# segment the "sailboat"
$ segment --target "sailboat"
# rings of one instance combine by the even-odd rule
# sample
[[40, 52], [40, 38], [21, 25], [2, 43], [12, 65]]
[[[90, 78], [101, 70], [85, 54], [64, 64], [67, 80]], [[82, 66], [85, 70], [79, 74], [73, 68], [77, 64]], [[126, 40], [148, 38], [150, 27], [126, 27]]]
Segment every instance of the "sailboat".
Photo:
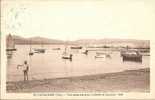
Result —
[[7, 41], [6, 46], [6, 51], [16, 51], [17, 49], [16, 50], [14, 40], [11, 34], [9, 34], [7, 38], [7, 39], [6, 43]]
[[86, 45], [85, 49], [84, 47], [82, 51], [83, 54], [88, 55], [88, 50]]
[[41, 44], [41, 48], [39, 49], [34, 49], [34, 51], [36, 51], [38, 53], [45, 53], [45, 49], [43, 47], [43, 41]]
[[67, 53], [67, 46], [65, 46], [65, 51], [63, 52], [62, 59], [70, 59], [68, 60], [72, 61], [72, 56], [74, 55]]
[[31, 56], [35, 53], [32, 52], [31, 41], [30, 39], [30, 48], [29, 55]]

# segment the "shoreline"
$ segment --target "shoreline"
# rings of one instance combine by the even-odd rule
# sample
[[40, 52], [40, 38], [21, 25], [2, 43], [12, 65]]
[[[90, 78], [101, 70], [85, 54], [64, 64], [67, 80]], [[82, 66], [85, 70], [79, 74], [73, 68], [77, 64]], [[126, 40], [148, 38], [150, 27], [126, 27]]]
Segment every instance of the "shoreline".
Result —
[[110, 73], [91, 75], [79, 76], [73, 77], [69, 77], [50, 79], [36, 80], [32, 80], [24, 82], [25, 81], [11, 82], [6, 82], [6, 86], [7, 92], [12, 93], [17, 93], [24, 92], [22, 93], [39, 92], [150, 92], [150, 68], [142, 68], [144, 69], [131, 70], [127, 70], [120, 72]]

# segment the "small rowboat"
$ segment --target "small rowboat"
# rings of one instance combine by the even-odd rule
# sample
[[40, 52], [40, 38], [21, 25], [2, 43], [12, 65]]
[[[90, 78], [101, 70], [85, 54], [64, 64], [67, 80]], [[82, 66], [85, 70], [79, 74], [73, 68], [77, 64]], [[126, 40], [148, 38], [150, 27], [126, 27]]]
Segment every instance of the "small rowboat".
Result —
[[59, 48], [54, 48], [51, 50], [62, 50]]
[[78, 47], [69, 47], [72, 49], [82, 49], [82, 47], [80, 46], [76, 46]]
[[106, 55], [96, 55], [95, 58], [106, 58]]
[[74, 55], [71, 54], [69, 55], [64, 55], [63, 54], [62, 59], [70, 59], [68, 60], [72, 61], [72, 56]]
[[35, 49], [33, 50], [39, 53], [45, 53], [45, 49]]
[[33, 52], [29, 52], [29, 54], [31, 57], [34, 53]]

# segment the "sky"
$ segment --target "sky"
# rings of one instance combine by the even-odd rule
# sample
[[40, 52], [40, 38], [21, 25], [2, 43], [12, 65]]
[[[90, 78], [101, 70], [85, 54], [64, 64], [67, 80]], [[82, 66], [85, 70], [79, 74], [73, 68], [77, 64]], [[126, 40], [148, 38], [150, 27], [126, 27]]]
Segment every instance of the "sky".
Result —
[[112, 38], [118, 38], [149, 39], [155, 31], [155, 0], [78, 0], [80, 1], [75, 0], [71, 1], [72, 0], [30, 0], [32, 1], [26, 0], [6, 0], [2, 2], [1, 16], [2, 30], [2, 34], [7, 34], [9, 33], [25, 37], [39, 36], [46, 37], [54, 39], [69, 40], [73, 40], [91, 38], [91, 39]]

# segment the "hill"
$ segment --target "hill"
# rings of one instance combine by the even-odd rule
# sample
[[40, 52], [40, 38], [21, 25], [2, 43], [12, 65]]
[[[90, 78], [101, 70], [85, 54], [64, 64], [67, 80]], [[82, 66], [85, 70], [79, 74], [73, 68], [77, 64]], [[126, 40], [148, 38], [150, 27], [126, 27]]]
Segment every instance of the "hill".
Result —
[[78, 45], [83, 45], [92, 46], [96, 45], [100, 46], [107, 45], [116, 47], [119, 46], [128, 46], [126, 45], [134, 47], [146, 48], [150, 48], [150, 41], [148, 40], [144, 40], [128, 39], [81, 39], [73, 41], [66, 41], [53, 39], [41, 37], [34, 37], [26, 38], [14, 35], [12, 37], [16, 45], [17, 44], [21, 44], [19, 45], [26, 44], [63, 44]]

